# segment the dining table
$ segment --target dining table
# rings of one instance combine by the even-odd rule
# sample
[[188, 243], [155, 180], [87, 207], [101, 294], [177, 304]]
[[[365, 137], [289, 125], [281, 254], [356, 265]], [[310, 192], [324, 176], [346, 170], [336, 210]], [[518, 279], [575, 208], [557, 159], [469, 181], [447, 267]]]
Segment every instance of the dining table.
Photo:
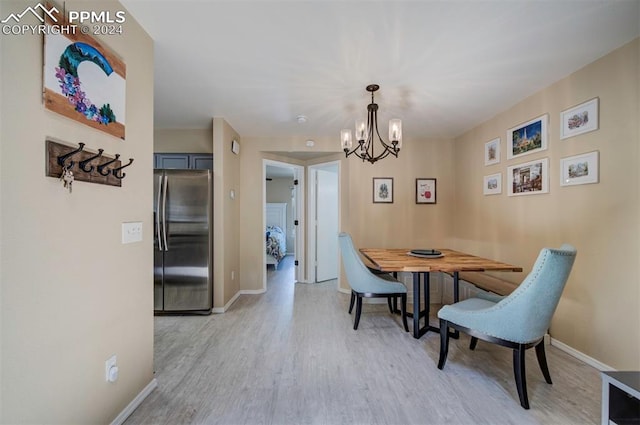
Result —
[[[440, 332], [439, 328], [429, 324], [430, 291], [429, 280], [430, 272], [439, 272], [451, 274], [453, 278], [453, 293], [454, 303], [459, 301], [459, 272], [466, 271], [482, 272], [489, 271], [499, 271], [522, 272], [522, 267], [449, 249], [434, 249], [441, 254], [428, 257], [411, 254], [414, 249], [390, 248], [361, 248], [360, 253], [371, 262], [370, 266], [381, 272], [397, 274], [399, 272], [410, 272], [413, 276], [413, 312], [408, 314], [413, 320], [413, 337], [418, 339], [429, 331]], [[421, 288], [421, 282], [423, 287], [424, 310], [420, 310]], [[459, 334], [456, 330], [451, 336], [457, 338]], [[420, 321], [423, 317], [426, 325], [421, 326]]]

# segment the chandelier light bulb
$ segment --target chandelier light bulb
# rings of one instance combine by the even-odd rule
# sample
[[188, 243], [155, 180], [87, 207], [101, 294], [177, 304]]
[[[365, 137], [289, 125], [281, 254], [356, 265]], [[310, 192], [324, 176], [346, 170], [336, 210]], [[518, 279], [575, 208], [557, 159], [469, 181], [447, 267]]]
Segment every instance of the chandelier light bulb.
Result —
[[352, 145], [352, 137], [351, 130], [347, 129], [342, 129], [341, 132], [342, 149], [347, 151], [351, 149]]

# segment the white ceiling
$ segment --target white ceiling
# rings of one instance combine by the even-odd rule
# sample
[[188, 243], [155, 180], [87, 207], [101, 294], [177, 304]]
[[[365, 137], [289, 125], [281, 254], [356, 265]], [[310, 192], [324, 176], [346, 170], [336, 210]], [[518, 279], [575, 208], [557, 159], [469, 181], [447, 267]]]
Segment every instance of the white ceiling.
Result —
[[[244, 137], [279, 137], [309, 139], [334, 136], [338, 144], [340, 128], [353, 128], [355, 118], [364, 117], [370, 98], [364, 87], [373, 82], [382, 86], [375, 99], [380, 106], [380, 132], [386, 139], [387, 119], [394, 117], [402, 118], [405, 139], [432, 137], [453, 138], [640, 35], [640, 0], [593, 1], [579, 0], [425, 1], [234, 1], [120, 0], [155, 41], [155, 127], [160, 128], [210, 128], [212, 117], [223, 117]], [[305, 125], [296, 121], [298, 114], [309, 117]]]

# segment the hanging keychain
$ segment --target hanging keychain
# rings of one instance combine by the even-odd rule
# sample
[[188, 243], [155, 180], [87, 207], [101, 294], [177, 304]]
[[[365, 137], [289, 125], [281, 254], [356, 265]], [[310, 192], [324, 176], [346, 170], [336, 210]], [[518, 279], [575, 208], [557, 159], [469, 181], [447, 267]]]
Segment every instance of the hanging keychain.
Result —
[[63, 182], [63, 187], [68, 189], [70, 194], [71, 192], [72, 194], [72, 185], [74, 180], [74, 176], [72, 171], [71, 170], [71, 166], [65, 166], [62, 171], [60, 178]]

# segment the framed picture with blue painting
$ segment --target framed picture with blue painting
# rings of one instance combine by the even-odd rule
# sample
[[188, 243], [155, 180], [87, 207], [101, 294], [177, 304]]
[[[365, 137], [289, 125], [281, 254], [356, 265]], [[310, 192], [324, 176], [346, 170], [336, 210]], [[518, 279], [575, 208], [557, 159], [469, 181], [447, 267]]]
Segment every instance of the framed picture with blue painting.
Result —
[[[124, 62], [108, 49], [90, 35], [77, 31], [73, 34], [62, 34], [52, 31], [45, 33], [44, 54], [43, 92], [45, 108], [78, 122], [109, 134], [123, 140], [125, 139], [126, 68]], [[66, 17], [55, 9], [57, 13], [47, 17], [46, 24], [51, 25], [66, 25]]]
[[512, 128], [507, 131], [507, 159], [511, 159], [547, 149], [548, 131], [548, 115], [546, 114]]

